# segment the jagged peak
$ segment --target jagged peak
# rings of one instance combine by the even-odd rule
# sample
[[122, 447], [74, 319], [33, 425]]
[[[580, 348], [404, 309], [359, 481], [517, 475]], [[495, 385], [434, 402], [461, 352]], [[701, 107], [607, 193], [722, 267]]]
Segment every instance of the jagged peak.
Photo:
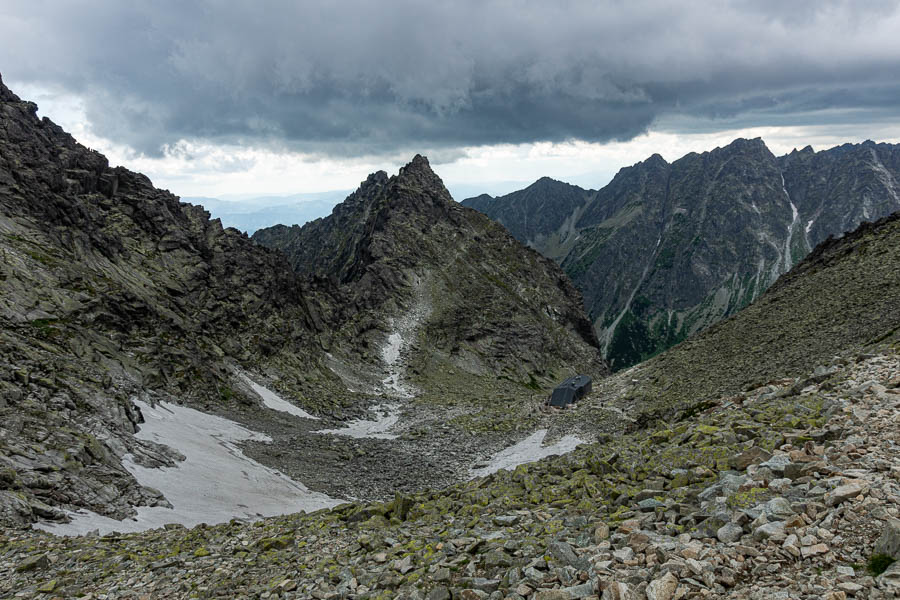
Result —
[[761, 137], [757, 137], [753, 138], [737, 138], [722, 149], [746, 150], [753, 149], [763, 149], [768, 150], [768, 148]]
[[9, 102], [21, 102], [20, 98], [13, 93], [4, 83], [2, 77], [2, 73], [0, 73], [0, 101]]
[[414, 158], [406, 165], [400, 169], [396, 177], [391, 179], [401, 185], [407, 187], [415, 188], [425, 191], [433, 192], [439, 196], [446, 196], [446, 200], [452, 200], [440, 177], [431, 169], [428, 159], [424, 155], [416, 154]]
[[542, 176], [524, 189], [538, 189], [550, 187], [563, 186], [569, 186], [570, 184], [554, 179], [548, 176]]
[[792, 156], [800, 154], [814, 154], [815, 152], [811, 145], [807, 145], [799, 150], [795, 147], [790, 154]]
[[417, 153], [410, 162], [400, 169], [399, 175], [402, 176], [406, 174], [416, 174], [435, 175], [426, 156]]

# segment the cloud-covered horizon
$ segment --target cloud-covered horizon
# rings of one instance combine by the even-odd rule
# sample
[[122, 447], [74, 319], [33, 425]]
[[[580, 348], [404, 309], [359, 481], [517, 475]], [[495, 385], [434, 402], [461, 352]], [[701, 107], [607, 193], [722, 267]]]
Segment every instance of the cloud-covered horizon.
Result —
[[330, 157], [379, 156], [425, 147], [450, 153], [458, 147], [541, 142], [630, 140], [662, 122], [686, 132], [787, 124], [835, 125], [870, 120], [895, 121], [900, 114], [900, 11], [896, 2], [793, 1], [789, 2], [739, 0], [702, 3], [469, 0], [424, 3], [411, 0], [243, 3], [214, 0], [77, 1], [13, 0], [0, 7], [0, 71], [4, 77], [80, 96], [93, 133], [155, 157], [184, 140], [253, 145]]

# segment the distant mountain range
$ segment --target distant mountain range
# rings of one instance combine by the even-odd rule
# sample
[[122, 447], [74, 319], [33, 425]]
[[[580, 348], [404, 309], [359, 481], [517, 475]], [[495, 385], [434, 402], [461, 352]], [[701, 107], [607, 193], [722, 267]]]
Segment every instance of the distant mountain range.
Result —
[[258, 229], [279, 224], [301, 224], [328, 215], [334, 206], [349, 194], [351, 190], [341, 190], [316, 193], [304, 193], [282, 196], [243, 197], [239, 199], [223, 199], [208, 197], [181, 197], [182, 201], [202, 206], [211, 213], [212, 218], [219, 218], [224, 227], [233, 227], [251, 235]]
[[525, 189], [501, 197], [479, 196], [462, 201], [502, 223], [516, 238], [559, 263], [584, 295], [585, 305], [609, 362], [616, 369], [627, 367], [656, 354], [748, 305], [824, 239], [853, 229], [861, 222], [879, 218], [900, 209], [900, 146], [870, 142], [844, 145], [816, 153], [809, 147], [777, 158], [761, 139], [738, 139], [728, 146], [699, 154], [693, 152], [670, 164], [658, 155], [621, 170], [604, 189], [588, 190], [544, 177]]

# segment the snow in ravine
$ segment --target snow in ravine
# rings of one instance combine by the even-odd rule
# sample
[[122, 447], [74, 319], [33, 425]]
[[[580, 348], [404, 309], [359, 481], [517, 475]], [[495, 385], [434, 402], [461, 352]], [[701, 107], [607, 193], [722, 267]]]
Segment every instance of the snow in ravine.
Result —
[[302, 418], [318, 420], [318, 417], [314, 416], [285, 400], [270, 390], [258, 384], [252, 380], [244, 373], [238, 373], [242, 380], [249, 385], [254, 392], [262, 399], [264, 405], [268, 408], [290, 414]]
[[382, 381], [382, 394], [398, 398], [412, 398], [417, 391], [404, 381], [405, 371], [402, 356], [413, 344], [418, 334], [419, 329], [431, 311], [425, 291], [425, 283], [416, 275], [413, 280], [415, 300], [411, 309], [401, 317], [396, 319], [392, 318], [388, 320], [391, 331], [385, 343], [381, 348], [381, 358], [387, 369], [387, 376]]
[[357, 419], [349, 422], [346, 426], [340, 429], [321, 430], [314, 433], [346, 436], [356, 438], [395, 439], [399, 436], [387, 432], [399, 421], [400, 406], [396, 404], [374, 405], [370, 408], [376, 415], [376, 420]]
[[513, 470], [518, 465], [536, 461], [552, 455], [561, 455], [571, 452], [578, 446], [586, 442], [574, 435], [566, 435], [554, 444], [547, 446], [542, 445], [547, 432], [546, 428], [537, 431], [518, 443], [495, 454], [486, 466], [471, 470], [471, 477], [479, 477], [488, 475], [503, 469]]
[[129, 454], [122, 463], [139, 483], [161, 491], [174, 508], [138, 507], [136, 517], [119, 521], [85, 511], [70, 514], [72, 521], [67, 524], [40, 523], [34, 526], [59, 535], [82, 535], [99, 529], [100, 533], [141, 531], [162, 526], [168, 523], [180, 523], [189, 527], [202, 523], [214, 524], [228, 521], [233, 518], [254, 518], [322, 509], [339, 505], [342, 501], [310, 490], [278, 471], [267, 467], [244, 455], [235, 443], [247, 440], [269, 441], [268, 436], [249, 430], [232, 421], [179, 405], [161, 403], [153, 406], [135, 400], [145, 419], [135, 437], [169, 446], [184, 454], [185, 460], [169, 468], [146, 468], [135, 463]]

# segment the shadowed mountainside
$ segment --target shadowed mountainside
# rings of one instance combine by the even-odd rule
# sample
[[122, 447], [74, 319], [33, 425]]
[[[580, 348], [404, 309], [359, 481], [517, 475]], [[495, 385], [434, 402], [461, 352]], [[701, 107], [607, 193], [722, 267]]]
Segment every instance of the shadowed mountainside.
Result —
[[761, 140], [737, 140], [728, 146], [699, 154], [693, 152], [670, 164], [657, 155], [620, 171], [601, 191], [588, 191], [544, 178], [527, 189], [500, 198], [478, 197], [463, 201], [501, 222], [520, 240], [559, 262], [585, 297], [585, 305], [611, 366], [617, 370], [648, 358], [748, 305], [823, 239], [854, 229], [860, 222], [880, 218], [900, 208], [900, 147], [887, 144], [848, 144], [817, 153], [808, 147], [781, 157], [774, 156]]

